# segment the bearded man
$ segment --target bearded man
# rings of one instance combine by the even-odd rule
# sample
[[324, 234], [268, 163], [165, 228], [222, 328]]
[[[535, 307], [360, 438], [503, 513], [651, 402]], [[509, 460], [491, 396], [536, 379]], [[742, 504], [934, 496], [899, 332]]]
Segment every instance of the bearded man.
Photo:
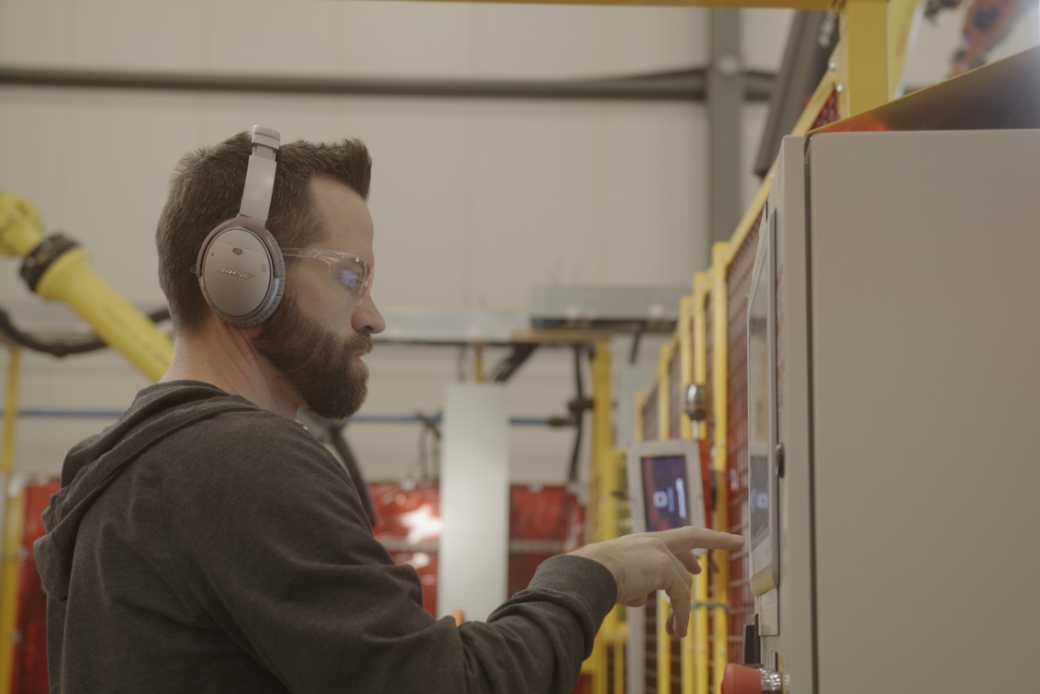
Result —
[[[385, 324], [370, 294], [375, 263], [372, 220], [366, 205], [372, 164], [365, 146], [355, 139], [328, 146], [299, 142], [279, 147], [277, 132], [256, 128], [180, 161], [157, 230], [160, 282], [169, 302], [176, 335], [173, 363], [161, 382], [143, 389], [120, 421], [70, 450], [62, 471], [62, 487], [44, 518], [48, 532], [34, 548], [48, 602], [48, 653], [51, 692], [355, 693], [569, 692], [602, 620], [615, 603], [642, 604], [653, 590], [667, 590], [675, 610], [668, 629], [682, 636], [687, 628], [695, 547], [737, 549], [740, 537], [691, 528], [627, 537], [586, 547], [543, 563], [529, 587], [503, 604], [484, 624], [436, 620], [423, 610], [421, 586], [411, 566], [397, 566], [374, 538], [357, 492], [343, 468], [294, 418], [302, 406], [324, 417], [343, 418], [358, 410], [366, 394], [367, 371], [362, 359]], [[205, 265], [222, 232], [239, 224], [270, 251], [252, 271]], [[261, 275], [269, 285], [256, 311], [240, 319], [217, 294]], [[258, 208], [253, 164], [273, 177]], [[221, 250], [244, 259], [253, 247], [236, 241]], [[284, 286], [265, 275], [280, 271], [271, 258], [284, 257]]]

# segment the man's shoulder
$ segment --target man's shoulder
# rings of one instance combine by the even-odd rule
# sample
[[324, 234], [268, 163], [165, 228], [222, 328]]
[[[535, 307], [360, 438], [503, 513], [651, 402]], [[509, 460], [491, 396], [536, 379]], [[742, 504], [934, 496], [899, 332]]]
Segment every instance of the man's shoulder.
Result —
[[269, 411], [252, 407], [215, 412], [171, 433], [153, 445], [143, 457], [143, 471], [150, 475], [157, 474], [169, 491], [207, 487], [215, 491], [228, 486], [268, 487], [288, 494], [292, 488], [306, 489], [316, 482], [328, 485], [350, 484], [343, 468], [327, 449], [300, 423]]
[[157, 453], [168, 454], [176, 451], [178, 461], [189, 463], [240, 463], [255, 466], [270, 461], [308, 460], [313, 458], [328, 459], [332, 456], [301, 423], [259, 408], [218, 413], [178, 431], [157, 447]]

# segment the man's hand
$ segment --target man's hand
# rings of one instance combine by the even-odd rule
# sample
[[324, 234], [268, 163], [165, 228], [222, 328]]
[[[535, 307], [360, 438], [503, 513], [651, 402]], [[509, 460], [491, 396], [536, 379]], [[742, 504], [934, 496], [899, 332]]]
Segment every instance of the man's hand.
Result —
[[617, 603], [633, 606], [644, 605], [650, 594], [658, 590], [664, 590], [670, 599], [672, 612], [667, 628], [670, 635], [686, 636], [690, 613], [692, 574], [701, 573], [700, 565], [692, 550], [699, 548], [708, 549], [739, 550], [743, 545], [743, 538], [738, 535], [691, 527], [685, 527], [666, 531], [636, 534], [585, 546], [571, 553], [602, 563], [613, 574], [618, 588]]

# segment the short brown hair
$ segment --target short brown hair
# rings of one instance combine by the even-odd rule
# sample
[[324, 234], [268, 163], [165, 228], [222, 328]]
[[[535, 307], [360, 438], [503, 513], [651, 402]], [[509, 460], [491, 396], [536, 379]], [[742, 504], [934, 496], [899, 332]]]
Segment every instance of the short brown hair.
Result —
[[[208, 308], [192, 269], [195, 265], [201, 245], [211, 230], [223, 222], [238, 216], [251, 146], [249, 133], [240, 133], [211, 148], [205, 148], [182, 157], [172, 177], [169, 195], [158, 223], [156, 238], [159, 260], [159, 281], [168, 301], [177, 330], [192, 329], [200, 324]], [[371, 174], [371, 157], [361, 140], [348, 139], [336, 144], [316, 144], [300, 141], [283, 145], [280, 149], [270, 212], [266, 226], [282, 247], [304, 247], [321, 239], [324, 233], [312, 204], [310, 182], [316, 176], [328, 177], [343, 183], [367, 200]]]

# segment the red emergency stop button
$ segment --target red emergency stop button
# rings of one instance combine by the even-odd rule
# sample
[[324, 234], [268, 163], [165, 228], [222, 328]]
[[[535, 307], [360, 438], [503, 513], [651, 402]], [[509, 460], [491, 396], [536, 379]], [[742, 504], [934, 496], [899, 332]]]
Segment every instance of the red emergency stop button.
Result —
[[725, 671], [721, 687], [721, 694], [762, 694], [762, 672], [758, 669], [735, 664], [728, 664]]
[[787, 681], [787, 676], [776, 671], [764, 668], [754, 668], [730, 663], [726, 668], [720, 694], [772, 694], [786, 691], [790, 692]]

